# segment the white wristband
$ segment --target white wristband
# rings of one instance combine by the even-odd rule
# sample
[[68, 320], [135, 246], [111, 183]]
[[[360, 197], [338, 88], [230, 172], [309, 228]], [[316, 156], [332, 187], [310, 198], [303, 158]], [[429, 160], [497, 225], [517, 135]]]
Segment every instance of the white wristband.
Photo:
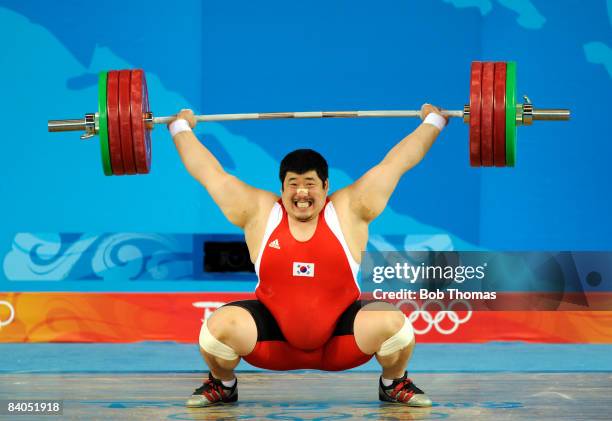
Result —
[[439, 129], [441, 131], [443, 130], [446, 124], [446, 119], [437, 113], [432, 112], [427, 115], [427, 116], [423, 121], [423, 123], [432, 125]]
[[169, 125], [169, 130], [172, 137], [176, 136], [178, 133], [186, 131], [192, 131], [192, 130], [187, 120], [183, 119], [178, 119], [174, 121]]

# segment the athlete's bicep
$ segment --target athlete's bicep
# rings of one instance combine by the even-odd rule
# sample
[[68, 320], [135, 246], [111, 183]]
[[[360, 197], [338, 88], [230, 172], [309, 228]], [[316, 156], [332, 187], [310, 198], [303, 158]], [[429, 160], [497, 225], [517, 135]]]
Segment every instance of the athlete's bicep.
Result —
[[231, 223], [243, 229], [252, 219], [256, 217], [259, 210], [267, 202], [273, 203], [277, 197], [267, 191], [256, 188], [227, 173], [223, 173], [216, 176], [214, 181], [209, 180], [205, 185], [207, 190], [222, 212]]
[[401, 171], [394, 166], [383, 162], [373, 167], [355, 182], [346, 188], [346, 193], [352, 212], [363, 221], [370, 222], [378, 216], [385, 208], [391, 195], [395, 189], [401, 176]]

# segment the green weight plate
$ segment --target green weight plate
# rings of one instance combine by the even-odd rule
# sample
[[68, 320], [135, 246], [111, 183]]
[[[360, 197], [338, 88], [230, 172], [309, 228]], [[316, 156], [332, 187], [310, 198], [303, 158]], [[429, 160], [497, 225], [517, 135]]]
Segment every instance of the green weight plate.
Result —
[[516, 141], [517, 137], [516, 126], [516, 62], [507, 62], [506, 69], [506, 162], [508, 167], [514, 167], [516, 163]]
[[107, 101], [107, 72], [99, 72], [98, 89], [99, 101], [98, 118], [99, 130], [98, 132], [100, 140], [101, 151], [103, 170], [105, 175], [108, 176], [113, 175], [112, 170], [108, 140]]

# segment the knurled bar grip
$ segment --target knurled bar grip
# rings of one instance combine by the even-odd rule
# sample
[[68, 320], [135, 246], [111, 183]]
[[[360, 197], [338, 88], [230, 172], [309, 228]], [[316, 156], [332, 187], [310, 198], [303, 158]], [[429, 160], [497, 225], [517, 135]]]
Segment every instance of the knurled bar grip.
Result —
[[[260, 113], [224, 114], [202, 115], [196, 115], [195, 117], [198, 122], [244, 120], [275, 119], [326, 118], [355, 118], [378, 117], [420, 117], [422, 112], [415, 110], [399, 110], [395, 111], [323, 111], [301, 112], [282, 112]], [[173, 120], [176, 116], [168, 116], [166, 117], [154, 117], [152, 121], [156, 124], [167, 124]], [[446, 110], [441, 113], [450, 117], [463, 117], [464, 111], [450, 111]]]

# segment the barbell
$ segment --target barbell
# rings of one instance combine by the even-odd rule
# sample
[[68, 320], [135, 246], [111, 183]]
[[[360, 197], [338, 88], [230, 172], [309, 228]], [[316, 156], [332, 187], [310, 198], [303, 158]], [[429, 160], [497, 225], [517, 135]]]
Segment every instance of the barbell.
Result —
[[[151, 167], [151, 132], [155, 124], [166, 124], [173, 120], [173, 116], [155, 117], [149, 107], [147, 84], [144, 71], [137, 70], [114, 70], [100, 72], [98, 80], [98, 112], [86, 114], [84, 119], [48, 120], [48, 132], [85, 131], [80, 139], [89, 139], [97, 134], [100, 139], [104, 175], [147, 174]], [[570, 109], [535, 109], [526, 95], [523, 103], [516, 103], [516, 62], [486, 62], [476, 61], [471, 64], [469, 104], [464, 106], [462, 110], [446, 110], [442, 113], [449, 117], [459, 117], [469, 125], [469, 147], [470, 165], [474, 167], [514, 167], [516, 162], [516, 128], [520, 125], [531, 125], [534, 120], [562, 121], [570, 118]], [[304, 118], [361, 118], [384, 117], [420, 117], [420, 110], [388, 110], [384, 111], [317, 111], [198, 115], [195, 119], [199, 122]]]

